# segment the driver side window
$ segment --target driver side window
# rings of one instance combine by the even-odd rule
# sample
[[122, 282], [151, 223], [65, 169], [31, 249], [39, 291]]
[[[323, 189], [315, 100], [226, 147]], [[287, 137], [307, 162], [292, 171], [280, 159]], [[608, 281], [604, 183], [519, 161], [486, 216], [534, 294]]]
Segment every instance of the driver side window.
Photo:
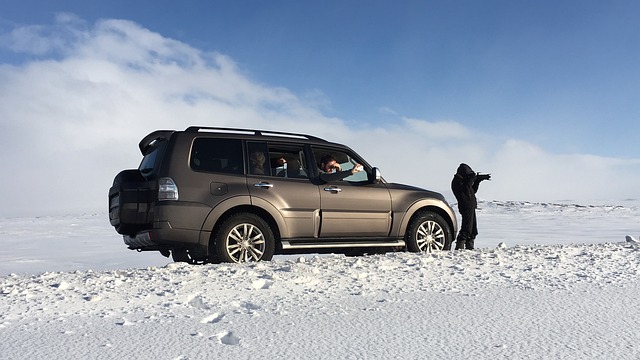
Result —
[[[363, 161], [349, 153], [342, 151], [338, 151], [334, 149], [313, 147], [313, 153], [316, 164], [320, 172], [327, 172], [351, 170], [356, 164], [363, 164]], [[368, 176], [367, 172], [369, 169], [365, 168], [364, 171], [358, 172], [346, 177], [341, 181], [354, 182], [364, 182], [368, 181]], [[335, 159], [337, 166], [335, 169], [323, 168], [323, 161], [327, 161], [327, 159]]]

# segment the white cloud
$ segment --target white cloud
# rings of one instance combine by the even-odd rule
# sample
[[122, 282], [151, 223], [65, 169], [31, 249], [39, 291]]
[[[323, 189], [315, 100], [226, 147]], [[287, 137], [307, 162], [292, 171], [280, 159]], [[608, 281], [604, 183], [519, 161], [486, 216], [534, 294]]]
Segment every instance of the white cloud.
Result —
[[322, 115], [321, 109], [331, 107], [327, 97], [320, 91], [299, 96], [286, 89], [256, 83], [242, 72], [227, 55], [205, 52], [122, 20], [105, 20], [89, 26], [73, 16], [62, 14], [51, 27], [35, 26], [19, 28], [1, 37], [5, 48], [38, 55], [38, 59], [25, 62], [18, 66], [0, 65], [0, 155], [4, 175], [0, 181], [1, 215], [106, 207], [106, 193], [115, 174], [122, 169], [136, 167], [140, 159], [136, 143], [147, 133], [160, 128], [183, 129], [191, 125], [245, 127], [306, 133], [349, 144], [373, 164], [379, 166], [388, 180], [410, 183], [448, 193], [449, 181], [459, 162], [467, 162], [477, 170], [494, 173], [494, 181], [483, 187], [480, 196], [488, 198], [530, 199], [535, 198], [544, 200], [634, 196], [634, 181], [640, 173], [638, 160], [622, 160], [583, 155], [556, 155], [517, 140], [506, 141], [472, 131], [456, 121], [433, 121], [402, 117], [390, 125], [352, 129], [343, 120]]
[[9, 33], [0, 35], [0, 45], [17, 52], [26, 53], [36, 55], [41, 55], [53, 52], [64, 52], [72, 42], [76, 41], [85, 33], [80, 29], [86, 24], [75, 15], [67, 13], [60, 13], [56, 15], [56, 21], [53, 26], [35, 25], [24, 26], [18, 27]]
[[636, 185], [640, 172], [640, 159], [620, 159], [603, 157], [585, 154], [555, 154], [549, 153], [540, 148], [518, 140], [509, 140], [504, 143], [502, 147], [491, 159], [498, 179], [503, 178], [509, 181], [501, 181], [500, 190], [494, 189], [489, 193], [503, 198], [507, 196], [511, 199], [520, 199], [517, 195], [522, 193], [522, 198], [538, 200], [613, 199], [619, 199], [637, 197]]
[[455, 139], [462, 140], [471, 138], [471, 132], [459, 123], [452, 121], [446, 121], [430, 122], [417, 119], [408, 118], [404, 118], [406, 125], [412, 133], [418, 133], [423, 136], [433, 140], [450, 141]]

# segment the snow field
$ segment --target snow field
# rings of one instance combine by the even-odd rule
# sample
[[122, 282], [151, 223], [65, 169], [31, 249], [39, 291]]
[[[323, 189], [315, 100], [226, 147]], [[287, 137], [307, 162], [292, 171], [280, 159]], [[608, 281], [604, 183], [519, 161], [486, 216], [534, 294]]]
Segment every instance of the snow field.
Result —
[[272, 262], [194, 266], [170, 262], [157, 254], [128, 251], [102, 216], [94, 215], [0, 219], [0, 261], [0, 359], [215, 359], [295, 358], [300, 359], [635, 359], [640, 358], [638, 323], [640, 244], [631, 235], [640, 233], [640, 211], [635, 204], [587, 206], [568, 204], [535, 204], [520, 202], [482, 202], [479, 211], [480, 233], [477, 250], [428, 254], [394, 253], [367, 257], [313, 256], [276, 257]]
[[16, 353], [15, 344], [38, 343], [19, 352], [27, 358], [63, 358], [75, 350], [72, 357], [127, 358], [127, 354], [141, 354], [143, 358], [205, 358], [210, 355], [249, 359], [259, 354], [277, 357], [296, 356], [303, 358], [388, 358], [400, 356], [410, 358], [475, 357], [508, 358], [514, 354], [544, 354], [550, 358], [640, 355], [634, 344], [640, 337], [633, 326], [640, 318], [634, 304], [640, 290], [637, 284], [640, 246], [630, 243], [484, 249], [479, 251], [442, 253], [430, 255], [401, 253], [358, 258], [335, 256], [301, 258], [245, 265], [218, 265], [192, 266], [172, 263], [163, 267], [96, 272], [50, 272], [27, 277], [12, 275], [2, 278], [0, 290], [1, 333], [6, 340], [0, 348], [2, 354]]

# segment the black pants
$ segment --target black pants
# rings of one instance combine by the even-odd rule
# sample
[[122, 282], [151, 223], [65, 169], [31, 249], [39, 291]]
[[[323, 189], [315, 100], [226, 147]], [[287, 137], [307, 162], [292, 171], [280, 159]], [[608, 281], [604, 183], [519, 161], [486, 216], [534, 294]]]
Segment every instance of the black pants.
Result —
[[456, 250], [461, 249], [474, 249], [474, 241], [478, 233], [476, 215], [476, 204], [470, 203], [468, 204], [464, 203], [458, 203], [458, 209], [462, 218], [462, 223], [456, 241]]

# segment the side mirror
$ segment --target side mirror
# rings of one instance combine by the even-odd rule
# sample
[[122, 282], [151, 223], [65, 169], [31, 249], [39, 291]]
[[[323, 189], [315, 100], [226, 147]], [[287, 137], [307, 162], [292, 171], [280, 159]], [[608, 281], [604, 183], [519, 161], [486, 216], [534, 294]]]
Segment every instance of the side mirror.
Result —
[[381, 181], [382, 177], [380, 170], [376, 167], [373, 167], [372, 170], [372, 178], [373, 176], [372, 182], [374, 183], [378, 183]]

